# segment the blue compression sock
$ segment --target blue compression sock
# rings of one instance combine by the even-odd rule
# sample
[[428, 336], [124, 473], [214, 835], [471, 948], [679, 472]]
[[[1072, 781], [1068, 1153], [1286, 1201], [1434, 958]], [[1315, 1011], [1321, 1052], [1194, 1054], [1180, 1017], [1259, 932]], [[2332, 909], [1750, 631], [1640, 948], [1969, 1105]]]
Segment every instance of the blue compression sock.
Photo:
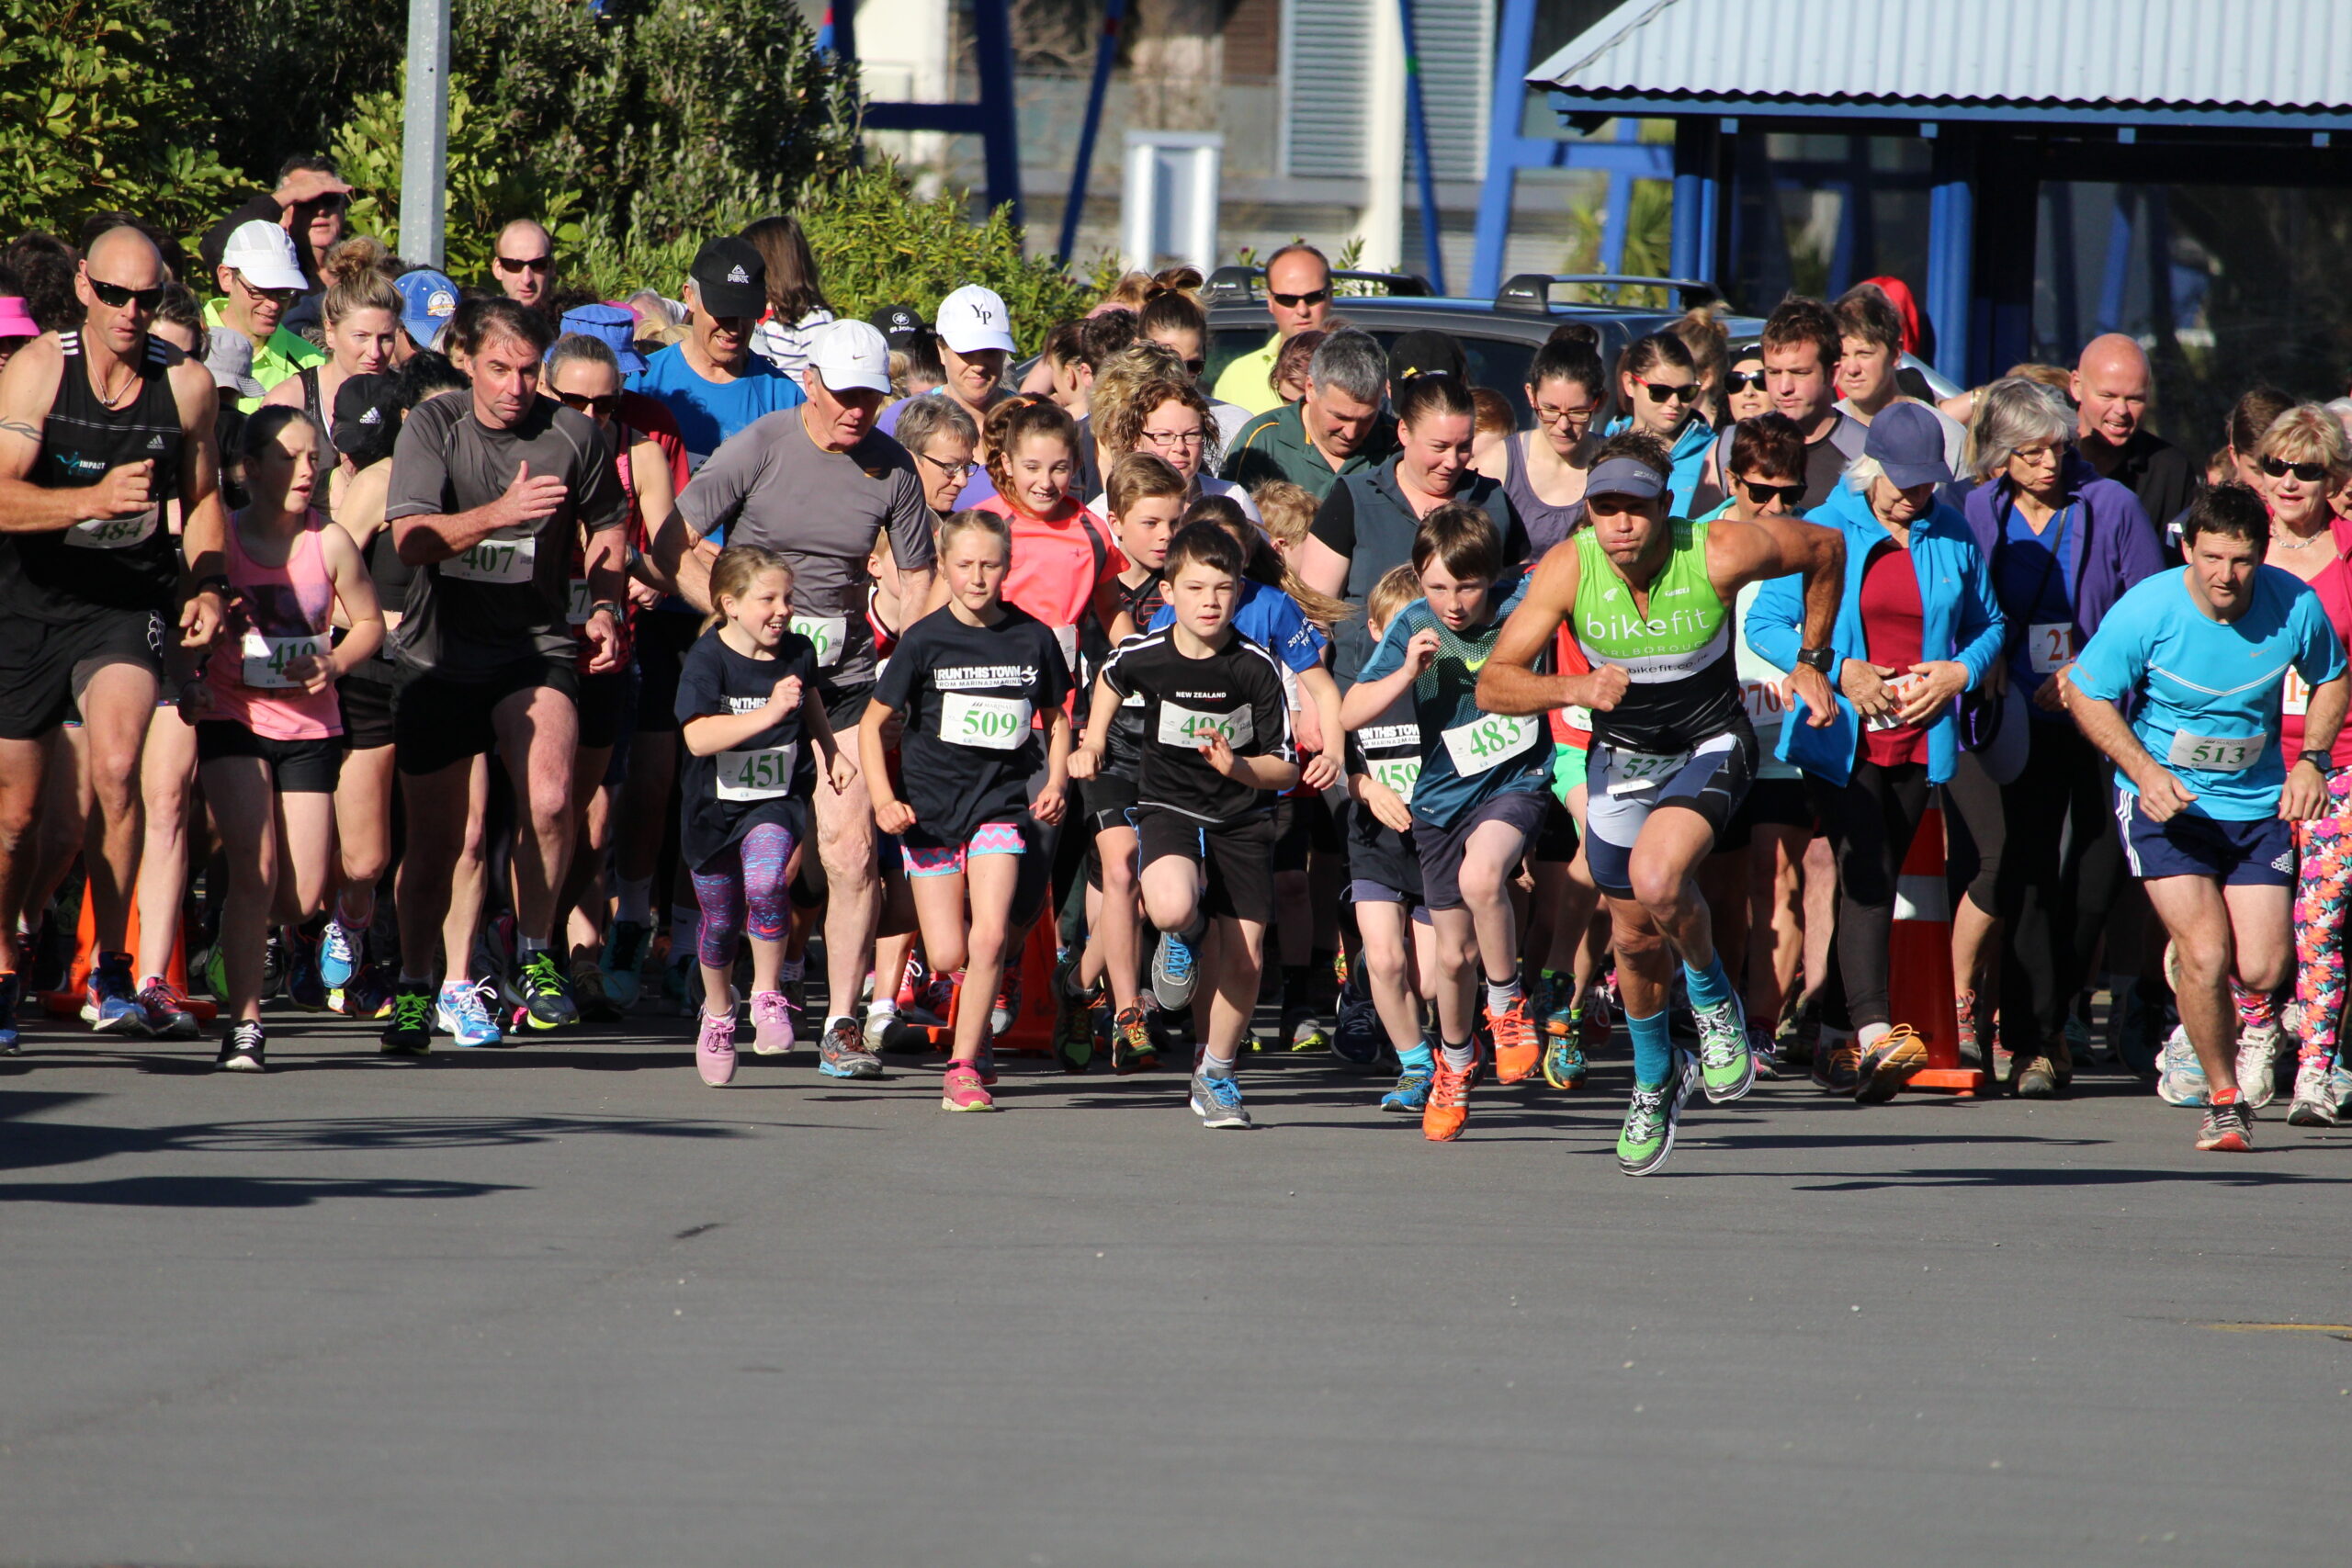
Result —
[[1624, 1021], [1631, 1036], [1637, 1088], [1655, 1089], [1667, 1084], [1672, 1070], [1672, 1050], [1668, 1010], [1664, 1010], [1647, 1018], [1626, 1017]]
[[1703, 971], [1691, 967], [1686, 961], [1682, 966], [1693, 1009], [1705, 1009], [1718, 1006], [1731, 999], [1734, 994], [1719, 952], [1712, 956], [1708, 967]]
[[1434, 1071], [1434, 1051], [1429, 1041], [1425, 1038], [1421, 1042], [1398, 1053], [1401, 1072], [1429, 1074]]

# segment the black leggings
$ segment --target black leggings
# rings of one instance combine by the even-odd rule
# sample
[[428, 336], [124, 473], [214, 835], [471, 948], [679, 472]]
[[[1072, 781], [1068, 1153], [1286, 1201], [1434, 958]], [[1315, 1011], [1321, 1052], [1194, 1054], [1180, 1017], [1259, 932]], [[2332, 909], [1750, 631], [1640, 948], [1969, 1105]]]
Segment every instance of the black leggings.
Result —
[[2125, 884], [2125, 862], [2112, 811], [2111, 766], [2070, 722], [2034, 722], [2025, 768], [2000, 794], [2010, 836], [1996, 890], [1996, 910], [2005, 924], [2004, 1016], [2032, 1026], [2034, 1036], [2011, 1049], [2030, 1050], [2062, 1035], [2069, 1006], [2082, 985], [2093, 953]]

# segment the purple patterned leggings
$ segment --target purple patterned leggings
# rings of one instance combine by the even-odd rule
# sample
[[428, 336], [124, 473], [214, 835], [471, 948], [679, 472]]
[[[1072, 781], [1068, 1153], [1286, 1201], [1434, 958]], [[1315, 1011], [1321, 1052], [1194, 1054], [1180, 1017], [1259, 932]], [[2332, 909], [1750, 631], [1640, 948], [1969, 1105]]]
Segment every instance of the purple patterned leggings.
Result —
[[780, 824], [763, 823], [753, 827], [742, 839], [691, 874], [700, 915], [697, 937], [698, 961], [709, 967], [725, 968], [734, 961], [741, 934], [746, 927], [756, 941], [782, 941], [789, 927], [790, 908], [785, 870], [796, 843], [795, 834]]

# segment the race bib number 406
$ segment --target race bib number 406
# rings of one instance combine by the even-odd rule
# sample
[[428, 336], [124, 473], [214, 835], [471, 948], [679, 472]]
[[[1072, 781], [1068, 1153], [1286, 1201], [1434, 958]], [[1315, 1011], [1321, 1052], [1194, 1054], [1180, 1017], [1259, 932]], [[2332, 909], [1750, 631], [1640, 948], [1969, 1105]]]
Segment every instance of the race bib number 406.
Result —
[[2175, 733], [2166, 759], [2169, 766], [2209, 772], [2236, 772], [2252, 765], [2272, 743], [2267, 737], [2224, 738], [2201, 737], [2184, 731]]
[[1225, 715], [1190, 709], [1172, 703], [1161, 704], [1158, 738], [1160, 744], [1193, 749], [1207, 741], [1212, 735], [1222, 736], [1228, 745], [1238, 750], [1255, 740], [1253, 713], [1248, 706]]
[[1484, 715], [1474, 722], [1445, 730], [1442, 738], [1457, 774], [1466, 779], [1476, 775], [1524, 752], [1539, 737], [1542, 729], [1536, 718], [1525, 716], [1512, 716]]

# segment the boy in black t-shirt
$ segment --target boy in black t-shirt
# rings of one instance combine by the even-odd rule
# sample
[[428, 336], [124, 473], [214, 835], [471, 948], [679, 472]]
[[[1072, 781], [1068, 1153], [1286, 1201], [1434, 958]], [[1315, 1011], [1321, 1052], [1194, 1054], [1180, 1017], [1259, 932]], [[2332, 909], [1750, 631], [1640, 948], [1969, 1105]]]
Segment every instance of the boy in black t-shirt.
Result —
[[1257, 997], [1263, 934], [1273, 911], [1272, 861], [1275, 796], [1298, 778], [1280, 670], [1270, 654], [1232, 629], [1244, 566], [1238, 546], [1219, 527], [1195, 524], [1171, 541], [1164, 569], [1174, 625], [1123, 645], [1104, 668], [1084, 744], [1071, 757], [1074, 776], [1093, 776], [1113, 716], [1131, 694], [1142, 696], [1144, 728], [1135, 807], [1145, 911], [1186, 971], [1196, 966], [1211, 982], [1201, 1064], [1192, 1082], [1191, 1106], [1210, 1128], [1250, 1125], [1234, 1074], [1239, 1043]]

